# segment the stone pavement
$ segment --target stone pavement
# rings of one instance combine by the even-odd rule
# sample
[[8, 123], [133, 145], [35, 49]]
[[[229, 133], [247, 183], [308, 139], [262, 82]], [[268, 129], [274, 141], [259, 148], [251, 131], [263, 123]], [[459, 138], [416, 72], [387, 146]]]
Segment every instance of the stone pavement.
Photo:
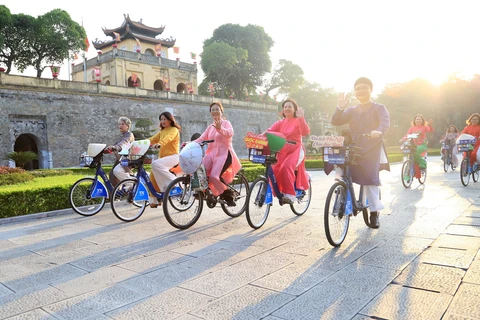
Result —
[[467, 188], [461, 185], [458, 171], [444, 173], [438, 156], [429, 159], [428, 177], [424, 187], [414, 182], [411, 189], [405, 189], [400, 182], [400, 164], [393, 164], [391, 172], [382, 172], [382, 198], [387, 207], [381, 214], [381, 228], [377, 230], [367, 229], [361, 216], [352, 218], [347, 238], [340, 248], [334, 249], [326, 242], [323, 220], [324, 200], [334, 177], [312, 170], [314, 192], [311, 207], [305, 215], [297, 217], [287, 208], [274, 203], [267, 223], [256, 232], [249, 227], [244, 216], [233, 219], [226, 216], [220, 208], [210, 209], [206, 207], [197, 224], [188, 230], [176, 230], [167, 223], [160, 209], [148, 209], [140, 219], [131, 223], [121, 222], [106, 208], [96, 216], [86, 218], [72, 214], [5, 224], [0, 221], [0, 319], [262, 319], [274, 320], [303, 319], [480, 319], [480, 184], [471, 182]]

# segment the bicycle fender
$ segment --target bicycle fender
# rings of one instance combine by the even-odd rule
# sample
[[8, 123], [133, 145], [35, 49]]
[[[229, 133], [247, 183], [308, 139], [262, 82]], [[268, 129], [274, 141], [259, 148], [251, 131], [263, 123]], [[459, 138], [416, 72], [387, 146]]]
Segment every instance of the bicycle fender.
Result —
[[268, 184], [267, 187], [266, 198], [264, 204], [272, 204], [273, 200], [272, 191], [270, 184]]
[[136, 192], [134, 198], [135, 201], [148, 201], [148, 192], [146, 187], [142, 180], [138, 185], [137, 191]]
[[107, 198], [108, 197], [108, 193], [106, 188], [104, 184], [100, 181], [98, 180], [97, 179], [91, 196], [92, 198], [103, 197]]

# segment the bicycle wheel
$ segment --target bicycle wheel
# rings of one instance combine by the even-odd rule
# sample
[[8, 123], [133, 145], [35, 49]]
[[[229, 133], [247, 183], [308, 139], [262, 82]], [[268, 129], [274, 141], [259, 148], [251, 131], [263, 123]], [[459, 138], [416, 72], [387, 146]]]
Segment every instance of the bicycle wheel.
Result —
[[247, 222], [252, 228], [257, 229], [261, 227], [267, 220], [270, 209], [271, 204], [265, 204], [267, 193], [267, 179], [263, 177], [256, 179], [252, 184], [247, 196], [246, 203], [247, 201], [246, 214]]
[[249, 189], [249, 184], [247, 178], [242, 174], [240, 173], [235, 176], [233, 181], [229, 184], [235, 191], [235, 200], [236, 206], [227, 206], [227, 204], [223, 202], [220, 202], [222, 209], [228, 216], [233, 217], [239, 217], [246, 210], [247, 204], [246, 200]]
[[135, 195], [135, 191], [138, 187], [138, 183], [139, 183], [137, 179], [125, 179], [120, 182], [114, 189], [110, 197], [111, 206], [112, 210], [116, 217], [125, 222], [129, 222], [133, 221], [137, 219], [142, 215], [146, 208], [147, 200], [134, 200]]
[[[191, 227], [198, 221], [203, 209], [203, 196], [202, 192], [191, 189], [190, 176], [183, 176], [177, 178], [170, 183], [166, 189], [164, 194], [163, 211], [166, 219], [170, 225], [178, 229], [186, 229]], [[180, 188], [181, 192], [174, 192], [174, 188]]]
[[467, 158], [464, 158], [461, 163], [460, 170], [460, 175], [461, 181], [464, 186], [467, 186], [469, 182], [470, 177], [469, 170], [469, 162]]
[[405, 188], [409, 188], [411, 186], [412, 182], [412, 177], [410, 173], [411, 169], [411, 164], [410, 160], [406, 160], [403, 164], [402, 166], [402, 170], [401, 177], [402, 183]]
[[290, 207], [294, 214], [298, 215], [298, 216], [302, 215], [306, 212], [309, 207], [311, 201], [312, 193], [312, 189], [311, 182], [309, 179], [309, 186], [307, 190], [302, 190], [300, 195], [296, 195], [296, 199], [291, 205], [290, 203]]
[[427, 174], [427, 168], [421, 170], [421, 176], [418, 180], [420, 184], [424, 184], [426, 180]]
[[326, 236], [329, 243], [333, 246], [337, 247], [342, 244], [348, 231], [350, 215], [347, 215], [345, 211], [347, 199], [347, 188], [343, 182], [335, 182], [330, 189], [326, 199], [326, 202], [324, 212], [324, 223]]
[[69, 199], [72, 209], [77, 213], [84, 216], [92, 216], [96, 214], [101, 211], [105, 204], [106, 197], [98, 197], [92, 198], [91, 193], [95, 179], [91, 178], [83, 178], [74, 183], [74, 184], [71, 188], [69, 194]]
[[447, 153], [444, 157], [443, 162], [444, 172], [447, 172], [448, 170], [449, 164], [450, 166], [449, 160], [449, 156], [448, 151]]
[[474, 182], [477, 182], [479, 179], [480, 172], [478, 166], [479, 165], [474, 165], [472, 169], [472, 178]]

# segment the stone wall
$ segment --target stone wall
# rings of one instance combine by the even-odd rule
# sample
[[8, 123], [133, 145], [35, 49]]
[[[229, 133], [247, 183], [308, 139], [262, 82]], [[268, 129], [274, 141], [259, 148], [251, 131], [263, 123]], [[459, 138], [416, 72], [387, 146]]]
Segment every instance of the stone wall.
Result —
[[[154, 124], [151, 129], [158, 130], [158, 116], [162, 111], [171, 111], [182, 128], [181, 141], [188, 141], [194, 132], [203, 132], [211, 120], [207, 103], [203, 103], [184, 101], [166, 100], [148, 96], [141, 97], [123, 96], [116, 94], [85, 92], [83, 85], [79, 83], [80, 90], [68, 90], [28, 85], [22, 86], [11, 86], [0, 83], [0, 148], [0, 165], [8, 165], [4, 155], [13, 150], [16, 138], [23, 133], [32, 137], [36, 143], [39, 151], [39, 168], [78, 167], [80, 153], [87, 151], [88, 143], [100, 143], [113, 144], [119, 135], [117, 121], [120, 116], [128, 116], [134, 124], [138, 118], [149, 118]], [[235, 131], [234, 148], [240, 157], [247, 157], [248, 151], [244, 146], [243, 138], [248, 131], [261, 132], [268, 128], [277, 118], [277, 111], [272, 108], [264, 109], [245, 106], [224, 105], [226, 118], [231, 121]], [[107, 163], [114, 158], [107, 159]]]

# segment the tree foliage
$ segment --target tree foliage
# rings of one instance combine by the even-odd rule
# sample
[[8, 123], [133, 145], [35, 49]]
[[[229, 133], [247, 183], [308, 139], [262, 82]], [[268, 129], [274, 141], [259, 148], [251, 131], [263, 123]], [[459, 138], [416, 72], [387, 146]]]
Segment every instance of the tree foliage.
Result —
[[[212, 37], [204, 41], [204, 50], [214, 43], [224, 43], [232, 47], [246, 50], [248, 59], [245, 61], [240, 61], [238, 67], [233, 74], [230, 75], [225, 82], [224, 92], [230, 92], [237, 97], [242, 97], [246, 89], [252, 89], [262, 84], [262, 77], [271, 70], [271, 62], [269, 54], [270, 50], [274, 43], [271, 37], [264, 31], [263, 27], [250, 24], [244, 27], [237, 24], [225, 24], [214, 30]], [[220, 82], [212, 75], [206, 72], [206, 77], [211, 82]], [[204, 63], [202, 55], [202, 64]]]
[[221, 96], [223, 99], [227, 85], [227, 84], [231, 76], [240, 71], [243, 66], [247, 65], [248, 53], [246, 49], [232, 47], [228, 44], [220, 42], [215, 42], [205, 47], [201, 55], [202, 59], [202, 69], [207, 76], [207, 80], [216, 80], [221, 92]]
[[37, 73], [37, 77], [41, 77], [43, 70], [51, 64], [61, 64], [73, 53], [79, 53], [84, 47], [84, 40], [86, 36], [84, 29], [77, 23], [71, 19], [70, 15], [66, 11], [59, 9], [55, 9], [43, 15], [36, 18], [22, 14], [17, 14], [11, 15], [8, 9], [4, 6], [0, 6], [0, 31], [2, 29], [3, 41], [0, 41], [0, 61], [6, 64], [8, 74], [11, 70], [12, 66], [16, 66], [21, 73], [29, 66], [33, 66]]
[[278, 89], [279, 94], [284, 94], [288, 95], [300, 89], [300, 87], [304, 84], [305, 80], [303, 75], [304, 73], [301, 67], [288, 60], [281, 59], [278, 66], [275, 68], [270, 77], [264, 80], [265, 93], [267, 96], [271, 90]]
[[34, 152], [30, 151], [22, 151], [18, 152], [12, 152], [8, 153], [5, 159], [14, 161], [18, 167], [23, 168], [24, 168], [24, 165], [34, 160], [38, 159], [38, 155]]

